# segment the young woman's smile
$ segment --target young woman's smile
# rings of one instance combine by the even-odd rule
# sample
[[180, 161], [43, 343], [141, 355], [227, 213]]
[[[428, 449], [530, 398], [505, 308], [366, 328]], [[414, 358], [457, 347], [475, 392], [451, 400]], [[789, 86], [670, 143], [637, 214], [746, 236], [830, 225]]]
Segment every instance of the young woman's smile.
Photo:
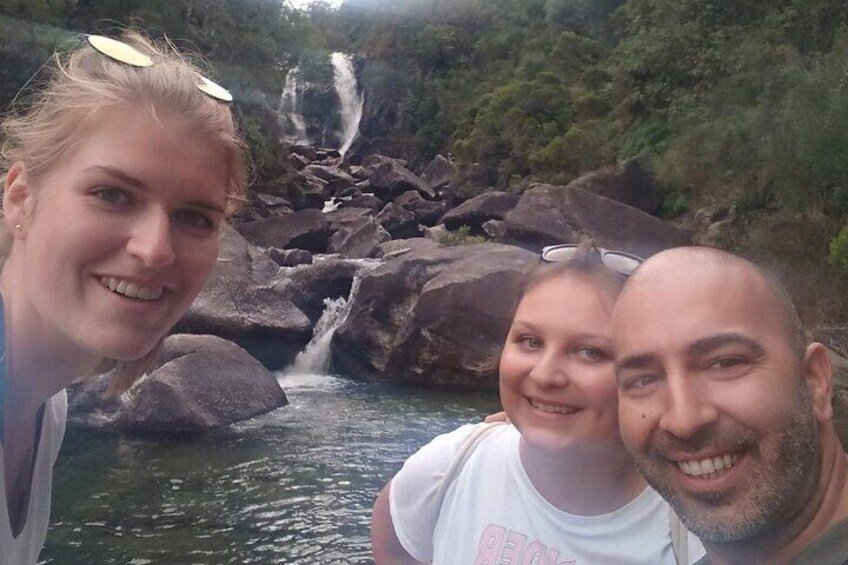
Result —
[[609, 333], [610, 314], [615, 296], [608, 296], [590, 279], [573, 274], [545, 280], [529, 290], [519, 304], [502, 353], [500, 365], [500, 383], [501, 401], [512, 422], [521, 430], [522, 436], [529, 444], [554, 451], [574, 442], [592, 440], [617, 440], [617, 402]]
[[19, 182], [28, 184], [19, 204], [27, 211], [20, 237], [23, 245], [11, 255], [9, 265], [20, 265], [28, 285], [27, 300], [12, 307], [32, 309], [39, 324], [28, 329], [49, 342], [69, 341], [89, 355], [128, 361], [145, 355], [186, 310], [214, 265], [218, 250], [218, 229], [224, 211], [227, 172], [216, 148], [174, 122], [165, 126], [135, 109], [115, 120], [115, 108], [43, 179], [19, 177]]

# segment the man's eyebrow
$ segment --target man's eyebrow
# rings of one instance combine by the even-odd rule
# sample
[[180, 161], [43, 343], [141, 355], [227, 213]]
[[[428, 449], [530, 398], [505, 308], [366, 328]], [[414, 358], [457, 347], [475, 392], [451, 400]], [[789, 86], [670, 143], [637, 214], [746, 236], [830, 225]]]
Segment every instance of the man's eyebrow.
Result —
[[138, 189], [143, 189], [147, 187], [142, 181], [118, 169], [112, 167], [99, 165], [94, 165], [86, 169], [88, 171], [93, 170], [101, 172], [118, 179]]
[[733, 344], [742, 346], [746, 348], [756, 357], [760, 357], [766, 354], [766, 350], [760, 343], [748, 336], [737, 332], [725, 332], [706, 337], [698, 340], [689, 345], [688, 349], [688, 353], [694, 355], [703, 355], [723, 346]]
[[621, 371], [628, 369], [641, 369], [655, 364], [659, 361], [655, 354], [648, 352], [641, 352], [625, 356], [616, 362], [615, 367], [617, 377]]

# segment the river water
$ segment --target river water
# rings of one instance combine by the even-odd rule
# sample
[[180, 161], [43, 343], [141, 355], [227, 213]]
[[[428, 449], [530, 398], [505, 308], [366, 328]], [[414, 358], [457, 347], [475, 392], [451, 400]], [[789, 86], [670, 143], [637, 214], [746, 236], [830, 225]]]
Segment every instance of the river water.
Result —
[[128, 564], [132, 565], [247, 564], [372, 564], [369, 546], [370, 508], [377, 493], [408, 456], [432, 437], [498, 409], [496, 396], [404, 388], [386, 384], [366, 383], [325, 375], [280, 375], [291, 405], [263, 416], [193, 440], [134, 438], [85, 433], [68, 434], [55, 470], [53, 521], [41, 562], [59, 565]]

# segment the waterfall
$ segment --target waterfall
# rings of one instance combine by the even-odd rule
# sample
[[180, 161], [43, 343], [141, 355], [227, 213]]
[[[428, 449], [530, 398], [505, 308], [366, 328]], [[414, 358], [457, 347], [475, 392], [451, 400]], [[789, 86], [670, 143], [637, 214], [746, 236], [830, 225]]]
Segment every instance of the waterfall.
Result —
[[342, 156], [347, 152], [357, 135], [360, 121], [362, 116], [364, 99], [357, 89], [357, 85], [351, 57], [339, 52], [331, 54], [331, 60], [334, 71], [335, 88], [340, 100], [341, 131], [337, 134], [341, 144], [339, 151]]
[[320, 318], [313, 329], [313, 337], [304, 349], [296, 356], [292, 365], [283, 371], [283, 375], [308, 374], [325, 374], [330, 370], [331, 352], [331, 341], [336, 329], [342, 325], [346, 320], [361, 282], [361, 275], [381, 264], [379, 260], [367, 259], [351, 260], [362, 266], [353, 279], [350, 292], [348, 298], [340, 297], [335, 299], [327, 298], [323, 301], [325, 308]]
[[298, 87], [299, 67], [294, 67], [288, 71], [283, 91], [281, 95], [279, 112], [281, 124], [284, 134], [284, 140], [295, 144], [304, 145], [309, 145], [309, 139], [306, 131], [306, 127], [301, 108], [302, 104], [302, 97], [299, 96]]

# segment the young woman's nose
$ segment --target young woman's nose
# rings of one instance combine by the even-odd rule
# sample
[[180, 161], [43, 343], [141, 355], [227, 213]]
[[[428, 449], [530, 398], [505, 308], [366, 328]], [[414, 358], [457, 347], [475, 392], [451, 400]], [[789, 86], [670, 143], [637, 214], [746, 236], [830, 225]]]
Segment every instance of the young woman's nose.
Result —
[[171, 222], [168, 213], [158, 211], [152, 211], [137, 219], [135, 223], [126, 248], [130, 254], [140, 259], [143, 265], [148, 268], [159, 268], [173, 263], [175, 259], [171, 230]]
[[546, 351], [540, 355], [528, 376], [540, 386], [545, 387], [566, 386], [569, 382], [566, 365], [561, 355], [554, 351]]
[[665, 406], [659, 424], [662, 429], [671, 434], [680, 438], [689, 438], [706, 426], [710, 425], [716, 421], [718, 416], [718, 411], [710, 399], [708, 392], [695, 377], [682, 372], [677, 374], [668, 374], [667, 379], [667, 386], [665, 392]]

